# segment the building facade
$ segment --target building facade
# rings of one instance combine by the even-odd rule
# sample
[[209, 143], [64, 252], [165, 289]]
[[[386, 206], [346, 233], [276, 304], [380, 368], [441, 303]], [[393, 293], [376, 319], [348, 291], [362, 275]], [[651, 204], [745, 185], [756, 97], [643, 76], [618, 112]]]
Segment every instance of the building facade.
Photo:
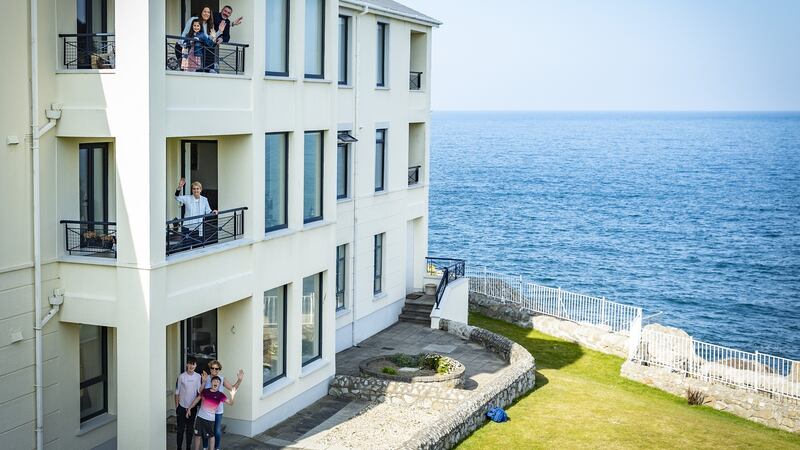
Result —
[[[227, 430], [254, 436], [326, 394], [337, 354], [397, 321], [406, 293], [422, 289], [427, 249], [431, 33], [437, 21], [389, 0], [231, 0], [232, 18], [244, 17], [240, 24], [229, 28], [230, 40], [209, 51], [182, 36], [188, 18], [206, 4], [218, 12], [226, 2], [185, 0], [38, 0], [33, 21], [30, 2], [10, 2], [5, 11], [12, 20], [7, 51], [19, 66], [2, 71], [0, 122], [0, 186], [10, 207], [0, 237], [0, 360], [0, 438], [4, 448], [36, 447], [36, 292], [50, 320], [42, 328], [42, 440], [45, 448], [163, 448], [175, 381], [188, 355], [198, 359], [201, 367], [218, 358], [231, 381], [240, 367], [246, 374], [233, 406], [225, 408]], [[190, 183], [200, 182], [213, 214], [194, 216], [174, 198], [181, 177], [187, 181], [177, 194], [190, 195]], [[37, 139], [30, 122], [31, 103], [36, 103]], [[36, 51], [30, 45], [31, 29], [35, 29]], [[28, 90], [32, 72], [36, 89]]]

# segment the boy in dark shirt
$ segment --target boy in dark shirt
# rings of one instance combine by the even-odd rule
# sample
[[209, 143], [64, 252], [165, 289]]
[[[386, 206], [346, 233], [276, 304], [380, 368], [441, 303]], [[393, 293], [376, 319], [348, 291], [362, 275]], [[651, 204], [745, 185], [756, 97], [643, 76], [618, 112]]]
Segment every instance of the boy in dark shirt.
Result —
[[[217, 376], [211, 377], [211, 388], [202, 390], [197, 398], [193, 401], [190, 409], [199, 403], [200, 405], [195, 422], [194, 431], [195, 450], [200, 449], [203, 438], [208, 439], [209, 443], [208, 448], [214, 448], [214, 427], [216, 410], [220, 403], [234, 404], [234, 399], [237, 388], [233, 387], [230, 391], [230, 397], [219, 391], [221, 379]], [[207, 375], [203, 374], [201, 386], [205, 386], [206, 379]], [[190, 416], [187, 410], [187, 418]]]

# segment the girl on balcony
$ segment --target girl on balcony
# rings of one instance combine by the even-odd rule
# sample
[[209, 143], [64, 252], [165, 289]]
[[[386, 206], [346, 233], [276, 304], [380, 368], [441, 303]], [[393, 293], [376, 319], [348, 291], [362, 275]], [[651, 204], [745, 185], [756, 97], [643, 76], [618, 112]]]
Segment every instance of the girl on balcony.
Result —
[[207, 72], [214, 71], [217, 37], [223, 30], [218, 28], [214, 20], [214, 16], [210, 7], [206, 6], [201, 11], [200, 15], [190, 17], [185, 26], [181, 36], [188, 37], [189, 33], [194, 31], [194, 20], [199, 21], [203, 33], [210, 41], [203, 40], [202, 45], [196, 55], [201, 58], [198, 71]]
[[185, 71], [194, 71], [203, 70], [205, 55], [208, 50], [207, 47], [213, 47], [215, 44], [212, 38], [205, 33], [202, 29], [201, 21], [195, 17], [191, 23], [190, 30], [186, 33], [182, 46], [181, 69]]

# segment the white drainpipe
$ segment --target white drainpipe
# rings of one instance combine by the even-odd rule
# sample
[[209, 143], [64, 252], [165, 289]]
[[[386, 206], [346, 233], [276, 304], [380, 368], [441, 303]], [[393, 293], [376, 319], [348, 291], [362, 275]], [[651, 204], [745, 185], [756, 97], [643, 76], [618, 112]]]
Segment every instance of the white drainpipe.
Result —
[[56, 305], [48, 313], [46, 317], [42, 319], [42, 307], [41, 296], [42, 286], [41, 263], [40, 169], [39, 138], [55, 126], [57, 120], [60, 116], [60, 111], [47, 110], [48, 123], [39, 129], [38, 122], [38, 24], [37, 20], [38, 12], [37, 0], [30, 0], [30, 27], [31, 49], [30, 69], [31, 129], [33, 209], [33, 237], [35, 322], [34, 326], [35, 350], [35, 403], [36, 410], [35, 433], [37, 450], [43, 450], [44, 446], [43, 426], [44, 418], [43, 389], [43, 340], [42, 329], [45, 323], [57, 313], [59, 301], [51, 302]]

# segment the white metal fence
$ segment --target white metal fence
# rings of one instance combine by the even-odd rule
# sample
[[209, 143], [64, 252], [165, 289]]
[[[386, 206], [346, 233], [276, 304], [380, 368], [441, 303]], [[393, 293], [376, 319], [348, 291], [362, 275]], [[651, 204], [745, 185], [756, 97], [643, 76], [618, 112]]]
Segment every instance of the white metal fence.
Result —
[[667, 368], [703, 380], [792, 398], [800, 399], [800, 362], [757, 352], [753, 353], [698, 341], [692, 338], [663, 332], [646, 327], [642, 332], [641, 338], [632, 358], [636, 362]]
[[475, 268], [468, 266], [466, 272], [470, 280], [470, 291], [485, 295], [502, 303], [515, 304], [522, 309], [535, 313], [547, 315], [561, 319], [603, 327], [611, 331], [629, 334], [633, 338], [637, 337], [641, 326], [642, 309], [640, 308], [609, 301], [605, 299], [526, 282], [519, 276], [512, 276], [490, 271], [485, 268]]

